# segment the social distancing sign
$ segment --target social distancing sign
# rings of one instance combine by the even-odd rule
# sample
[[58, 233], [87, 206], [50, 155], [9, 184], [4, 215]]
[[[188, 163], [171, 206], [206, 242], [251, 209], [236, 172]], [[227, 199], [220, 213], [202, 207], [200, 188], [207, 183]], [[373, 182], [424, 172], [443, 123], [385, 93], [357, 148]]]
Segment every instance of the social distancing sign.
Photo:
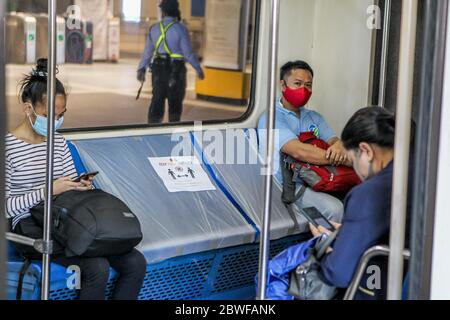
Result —
[[216, 190], [209, 177], [201, 165], [199, 160], [194, 156], [184, 156], [180, 157], [150, 157], [148, 158], [152, 166], [158, 175], [162, 180], [165, 186], [169, 192], [194, 192]]

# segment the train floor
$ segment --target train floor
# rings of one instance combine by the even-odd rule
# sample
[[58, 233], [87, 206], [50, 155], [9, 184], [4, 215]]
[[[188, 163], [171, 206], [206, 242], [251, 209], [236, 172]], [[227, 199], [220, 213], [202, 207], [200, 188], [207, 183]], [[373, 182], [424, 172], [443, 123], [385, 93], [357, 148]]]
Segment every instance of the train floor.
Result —
[[[151, 97], [151, 74], [147, 74], [147, 81], [144, 86], [139, 100], [135, 100], [139, 84], [136, 79], [136, 67], [139, 61], [135, 59], [121, 59], [119, 63], [112, 63], [96, 62], [91, 65], [66, 64], [59, 66], [59, 72], [58, 77], [68, 89], [69, 96], [67, 106], [68, 110], [63, 128], [80, 128], [114, 126], [141, 124], [147, 123], [147, 115]], [[188, 81], [187, 90], [182, 117], [182, 121], [199, 121], [236, 119], [245, 113], [248, 107], [216, 103], [197, 99], [195, 93], [195, 71], [188, 65]], [[18, 84], [24, 75], [31, 71], [32, 65], [7, 65], [6, 73], [8, 130], [14, 128], [23, 118], [23, 112], [18, 97]], [[166, 110], [165, 122], [169, 121]]]

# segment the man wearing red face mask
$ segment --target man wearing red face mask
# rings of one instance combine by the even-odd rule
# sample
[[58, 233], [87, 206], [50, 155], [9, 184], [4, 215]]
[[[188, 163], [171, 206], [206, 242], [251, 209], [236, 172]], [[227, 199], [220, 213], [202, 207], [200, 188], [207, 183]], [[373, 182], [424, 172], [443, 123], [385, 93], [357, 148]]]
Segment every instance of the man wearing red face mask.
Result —
[[[278, 183], [282, 184], [282, 175], [279, 167], [280, 159], [280, 151], [300, 161], [318, 165], [352, 165], [347, 158], [342, 143], [325, 120], [319, 113], [305, 108], [313, 92], [313, 81], [314, 73], [311, 67], [304, 61], [287, 62], [281, 69], [280, 80], [282, 95], [276, 106], [275, 141], [275, 152], [274, 157], [275, 177]], [[314, 191], [308, 187], [303, 195], [296, 204], [303, 208], [310, 207], [316, 207], [320, 212], [333, 221], [338, 222], [342, 219], [343, 211], [342, 202], [330, 195]], [[328, 150], [324, 150], [311, 145], [300, 142], [298, 136], [304, 132], [312, 132], [316, 137], [327, 142], [330, 146]], [[267, 114], [264, 114], [259, 121], [258, 130], [260, 145], [260, 154], [264, 156], [266, 152], [266, 134]], [[297, 188], [302, 187], [299, 182]]]

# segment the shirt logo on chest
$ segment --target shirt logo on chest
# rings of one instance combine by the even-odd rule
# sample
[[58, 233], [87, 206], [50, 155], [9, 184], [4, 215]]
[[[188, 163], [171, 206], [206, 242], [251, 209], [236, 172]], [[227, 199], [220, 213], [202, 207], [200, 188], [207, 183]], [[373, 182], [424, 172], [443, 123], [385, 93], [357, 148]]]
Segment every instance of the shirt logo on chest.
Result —
[[316, 137], [319, 137], [319, 127], [315, 124], [311, 124], [308, 129], [308, 131], [313, 133]]

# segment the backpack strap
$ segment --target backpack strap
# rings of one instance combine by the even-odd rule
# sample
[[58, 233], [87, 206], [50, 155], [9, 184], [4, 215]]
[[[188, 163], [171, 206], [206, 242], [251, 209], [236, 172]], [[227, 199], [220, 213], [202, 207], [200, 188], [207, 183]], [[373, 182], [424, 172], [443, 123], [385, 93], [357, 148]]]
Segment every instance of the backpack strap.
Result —
[[19, 275], [17, 287], [16, 298], [16, 300], [20, 300], [22, 299], [23, 281], [26, 273], [28, 269], [31, 264], [31, 260], [27, 258], [25, 258], [24, 262], [20, 270]]
[[300, 226], [298, 222], [297, 215], [293, 208], [293, 204], [301, 198], [306, 190], [304, 184], [296, 194], [296, 187], [295, 174], [291, 167], [295, 162], [293, 158], [283, 153], [280, 153], [280, 166], [282, 171], [283, 183], [282, 200], [290, 216], [294, 223], [294, 228], [288, 232], [291, 234], [295, 233], [298, 230], [300, 230]]
[[[300, 230], [300, 226], [298, 222], [297, 215], [293, 208], [293, 203], [289, 204], [284, 204], [290, 216], [294, 223], [294, 225], [293, 229], [289, 231], [290, 234], [294, 234], [296, 231]], [[301, 188], [295, 197], [295, 202], [301, 198], [306, 190], [306, 188], [303, 184], [301, 187]]]

